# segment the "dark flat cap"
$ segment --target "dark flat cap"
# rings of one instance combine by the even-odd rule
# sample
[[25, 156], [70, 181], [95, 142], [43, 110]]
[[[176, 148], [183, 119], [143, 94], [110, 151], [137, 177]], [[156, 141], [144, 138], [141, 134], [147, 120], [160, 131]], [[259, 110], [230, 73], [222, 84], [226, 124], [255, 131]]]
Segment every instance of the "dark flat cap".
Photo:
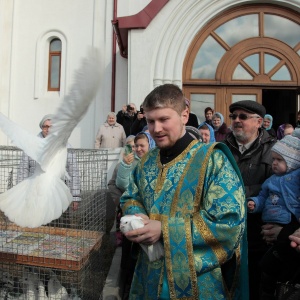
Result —
[[243, 100], [231, 104], [229, 107], [229, 110], [232, 114], [235, 109], [241, 109], [247, 111], [251, 113], [257, 114], [263, 118], [264, 118], [265, 114], [266, 114], [266, 110], [264, 106], [260, 104], [255, 101], [249, 100]]

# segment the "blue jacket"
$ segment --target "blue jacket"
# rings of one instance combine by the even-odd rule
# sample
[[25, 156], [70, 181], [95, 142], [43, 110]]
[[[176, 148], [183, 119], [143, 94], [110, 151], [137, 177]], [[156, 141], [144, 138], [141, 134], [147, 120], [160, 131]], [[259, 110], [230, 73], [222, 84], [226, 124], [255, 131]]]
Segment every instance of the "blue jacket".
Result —
[[287, 224], [291, 222], [291, 215], [294, 214], [298, 221], [300, 217], [300, 169], [297, 169], [282, 175], [277, 175], [275, 174], [270, 177], [263, 183], [262, 188], [258, 196], [254, 197], [248, 198], [248, 200], [252, 199], [256, 204], [255, 208], [253, 212], [262, 212], [262, 220], [267, 223], [274, 223]]

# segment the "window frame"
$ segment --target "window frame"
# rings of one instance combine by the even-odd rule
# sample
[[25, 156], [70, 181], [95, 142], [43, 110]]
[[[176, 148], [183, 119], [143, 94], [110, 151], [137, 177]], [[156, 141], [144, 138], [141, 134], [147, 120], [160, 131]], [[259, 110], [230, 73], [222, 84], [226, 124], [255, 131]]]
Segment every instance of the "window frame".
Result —
[[[47, 90], [51, 92], [52, 91], [60, 91], [61, 83], [61, 71], [62, 55], [62, 51], [51, 51], [51, 43], [55, 41], [60, 41], [62, 47], [62, 42], [59, 38], [55, 37], [56, 38], [52, 38], [49, 42], [49, 47], [48, 66], [48, 79]], [[52, 65], [52, 58], [55, 57], [59, 57], [58, 79], [58, 87], [56, 88], [51, 87], [51, 83]]]

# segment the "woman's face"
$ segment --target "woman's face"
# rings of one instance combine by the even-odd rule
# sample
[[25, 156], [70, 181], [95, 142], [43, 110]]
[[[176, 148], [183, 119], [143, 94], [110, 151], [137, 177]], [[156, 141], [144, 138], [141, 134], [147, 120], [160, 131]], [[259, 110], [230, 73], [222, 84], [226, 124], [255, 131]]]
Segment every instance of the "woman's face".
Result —
[[210, 133], [209, 129], [201, 129], [200, 127], [199, 131], [202, 136], [204, 144], [205, 143], [209, 143], [210, 141]]
[[47, 120], [43, 123], [42, 128], [42, 134], [45, 138], [49, 133], [49, 129], [51, 128], [51, 120]]
[[268, 128], [270, 125], [270, 120], [266, 118], [263, 120], [263, 126], [264, 128]]
[[149, 151], [149, 145], [147, 137], [143, 138], [141, 138], [136, 141], [135, 146], [135, 151], [138, 157], [141, 158]]
[[221, 119], [217, 117], [216, 117], [214, 118], [213, 118], [212, 122], [214, 127], [218, 128], [219, 127], [221, 126]]
[[206, 115], [205, 113], [206, 120], [211, 120], [213, 115], [212, 111], [207, 111]]
[[112, 115], [109, 115], [107, 118], [107, 123], [110, 125], [114, 125], [116, 122], [116, 117]]

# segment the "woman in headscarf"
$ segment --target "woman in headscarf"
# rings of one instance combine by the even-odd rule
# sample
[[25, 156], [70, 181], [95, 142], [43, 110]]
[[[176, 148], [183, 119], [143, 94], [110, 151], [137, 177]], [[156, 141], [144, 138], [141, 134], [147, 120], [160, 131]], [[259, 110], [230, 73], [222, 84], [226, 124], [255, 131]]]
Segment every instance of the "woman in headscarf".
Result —
[[269, 134], [270, 135], [276, 138], [276, 132], [274, 128], [272, 128], [273, 122], [273, 117], [271, 115], [267, 114], [264, 117], [263, 121], [262, 128], [264, 128]]
[[215, 136], [213, 128], [208, 123], [204, 122], [199, 125], [198, 129], [202, 137], [203, 142], [207, 144], [208, 143], [217, 141], [215, 139]]
[[226, 135], [230, 132], [230, 129], [229, 129], [224, 121], [224, 118], [222, 114], [218, 112], [215, 112], [212, 118], [212, 125], [214, 130], [216, 143], [217, 142], [221, 142], [225, 139]]
[[[132, 172], [143, 156], [150, 150], [156, 146], [155, 142], [148, 132], [142, 131], [135, 136], [134, 141], [134, 152], [128, 154], [124, 153], [123, 158], [120, 164], [117, 172], [116, 185], [120, 189], [124, 192], [128, 186]], [[123, 237], [122, 242], [122, 252], [121, 267], [123, 276], [124, 288], [123, 295], [122, 299], [127, 299], [126, 296], [129, 292], [136, 262], [136, 256], [138, 252], [137, 248], [139, 247], [138, 244], [130, 242], [127, 238]]]
[[110, 112], [107, 117], [106, 122], [102, 125], [100, 127], [97, 134], [95, 142], [95, 149], [106, 148], [115, 148], [122, 147], [125, 145], [126, 135], [124, 129], [122, 125], [116, 122], [116, 116], [114, 112]]

